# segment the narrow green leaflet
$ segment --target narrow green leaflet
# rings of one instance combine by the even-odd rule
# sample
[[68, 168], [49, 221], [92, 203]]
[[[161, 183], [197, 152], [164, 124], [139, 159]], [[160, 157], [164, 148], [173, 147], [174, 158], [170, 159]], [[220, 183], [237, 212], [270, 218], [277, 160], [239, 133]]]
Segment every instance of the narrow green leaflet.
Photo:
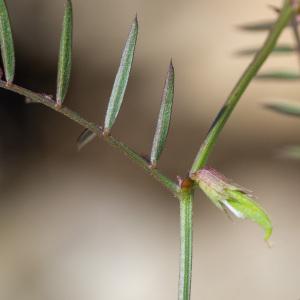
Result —
[[6, 80], [8, 83], [12, 83], [14, 79], [15, 69], [15, 57], [13, 39], [12, 34], [9, 17], [6, 5], [4, 0], [0, 0], [0, 38], [1, 52], [3, 63]]
[[[295, 47], [294, 47], [287, 45], [279, 45], [275, 47], [272, 52], [274, 54], [282, 54], [295, 53], [296, 51]], [[254, 55], [261, 49], [259, 48], [247, 48], [249, 49], [244, 49], [236, 52], [236, 55], [241, 56], [247, 56]]]
[[273, 27], [274, 23], [274, 21], [263, 21], [261, 22], [246, 24], [238, 26], [239, 29], [246, 31], [268, 31]]
[[263, 80], [280, 80], [293, 81], [298, 80], [300, 79], [300, 75], [299, 72], [293, 71], [273, 71], [271, 72], [261, 73], [256, 76], [256, 79]]
[[238, 218], [244, 219], [248, 219], [255, 222], [263, 228], [265, 232], [265, 241], [270, 238], [272, 231], [272, 225], [268, 216], [260, 206], [255, 201], [251, 192], [240, 186], [232, 182], [214, 169], [206, 167], [192, 174], [191, 178], [198, 184], [200, 188], [214, 204], [220, 209], [224, 211], [229, 211]]
[[111, 94], [106, 114], [105, 119], [104, 128], [106, 133], [110, 131], [116, 119], [121, 107], [124, 97], [129, 77], [132, 65], [134, 54], [138, 33], [138, 22], [136, 17], [133, 23], [126, 43], [123, 51], [120, 64], [115, 80]]
[[265, 104], [265, 108], [269, 109], [278, 113], [284, 114], [292, 116], [300, 117], [300, 104], [296, 104], [280, 103], [271, 103], [269, 104]]
[[71, 69], [72, 59], [72, 40], [73, 22], [73, 18], [72, 5], [71, 0], [68, 0], [66, 4], [64, 15], [62, 31], [60, 44], [59, 59], [58, 64], [57, 87], [57, 93], [56, 97], [57, 105], [61, 106], [67, 94], [68, 89], [70, 80]]
[[155, 166], [164, 148], [169, 129], [170, 122], [172, 111], [173, 102], [174, 94], [174, 68], [171, 60], [168, 72], [164, 87], [163, 93], [160, 110], [157, 124], [156, 131], [154, 137], [150, 159], [152, 165]]
[[80, 135], [77, 140], [77, 146], [78, 150], [80, 150], [89, 143], [96, 137], [96, 133], [93, 132], [88, 129], [85, 129]]

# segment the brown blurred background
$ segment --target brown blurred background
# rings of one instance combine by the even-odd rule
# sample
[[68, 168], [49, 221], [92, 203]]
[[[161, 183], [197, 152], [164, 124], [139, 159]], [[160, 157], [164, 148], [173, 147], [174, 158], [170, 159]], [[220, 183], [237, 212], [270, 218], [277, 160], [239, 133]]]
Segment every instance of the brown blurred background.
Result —
[[[102, 300], [172, 300], [177, 298], [179, 243], [179, 207], [177, 201], [130, 162], [102, 142], [95, 141], [78, 154], [74, 143], [82, 128], [63, 117], [37, 104], [26, 105], [21, 97], [1, 90], [0, 115], [1, 201], [0, 220], [0, 300]], [[160, 102], [161, 91], [169, 60], [172, 55], [176, 70], [176, 96], [171, 130], [165, 151], [161, 159], [160, 168], [173, 178], [186, 173], [212, 120], [251, 58], [238, 58], [233, 55], [235, 51], [248, 46], [260, 46], [266, 34], [249, 34], [236, 31], [236, 25], [275, 17], [266, 4], [281, 5], [280, 1], [254, 1], [138, 0], [73, 0], [75, 14], [74, 41], [74, 58], [71, 89], [65, 103], [91, 120], [102, 122], [122, 49], [133, 17], [138, 12], [140, 31], [134, 65], [124, 104], [113, 133], [141, 153], [149, 153]], [[300, 229], [299, 162], [278, 159], [275, 154], [284, 145], [300, 143], [300, 120], [277, 115], [262, 109], [262, 103], [271, 100], [290, 99], [300, 102], [299, 83], [253, 82], [222, 133], [209, 163], [240, 184], [254, 191], [274, 222], [273, 246], [270, 250], [263, 241], [263, 233], [255, 224], [248, 222], [231, 222], [199, 192], [194, 207], [194, 260], [192, 298], [206, 300], [299, 299]], [[64, 2], [60, 0], [6, 1], [10, 11], [15, 38], [17, 61], [17, 83], [36, 91], [52, 94], [55, 90], [57, 54]], [[283, 58], [271, 57], [263, 68], [268, 69], [279, 67], [297, 69], [297, 58], [293, 55]], [[281, 40], [287, 42], [294, 42], [288, 29]]]

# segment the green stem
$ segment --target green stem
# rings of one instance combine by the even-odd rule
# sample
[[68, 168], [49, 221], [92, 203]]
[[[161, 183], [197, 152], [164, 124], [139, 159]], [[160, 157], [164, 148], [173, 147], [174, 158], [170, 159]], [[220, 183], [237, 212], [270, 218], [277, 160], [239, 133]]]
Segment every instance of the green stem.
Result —
[[192, 232], [193, 224], [192, 226], [193, 198], [193, 191], [182, 192], [180, 199], [180, 239], [181, 243], [180, 248], [180, 264], [179, 285], [179, 289], [178, 300], [190, 300], [191, 288], [192, 264]]
[[[193, 189], [181, 190], [178, 185], [160, 172], [159, 170], [149, 167], [149, 162], [130, 148], [112, 136], [104, 136], [104, 140], [111, 145], [127, 156], [169, 190], [180, 200], [180, 239], [181, 243], [180, 264], [179, 289], [178, 300], [190, 300], [191, 286], [192, 262], [192, 209], [194, 193]], [[289, 0], [286, 0], [277, 20], [265, 43], [234, 88], [214, 122], [196, 157], [191, 169], [191, 173], [195, 172], [200, 168], [204, 166], [213, 147], [221, 131], [236, 105], [251, 81], [254, 77], [275, 46], [278, 38], [282, 31], [294, 16], [294, 10]], [[103, 129], [98, 125], [88, 121], [82, 117], [77, 113], [66, 107], [58, 108], [54, 100], [48, 97], [23, 88], [14, 84], [8, 84], [0, 79], [0, 87], [22, 95], [34, 101], [42, 104], [64, 115], [83, 127], [89, 129], [100, 137], [103, 137]]]
[[[0, 87], [10, 91], [14, 92], [34, 101], [42, 104], [64, 115], [68, 118], [72, 120], [83, 127], [88, 129], [96, 134], [97, 136], [102, 137], [103, 135], [103, 129], [98, 125], [92, 122], [88, 121], [76, 112], [66, 107], [58, 108], [55, 101], [49, 97], [41, 94], [36, 93], [24, 88], [14, 84], [8, 84], [5, 82], [0, 80]], [[138, 154], [133, 150], [129, 147], [112, 136], [110, 134], [109, 136], [105, 136], [104, 140], [109, 144], [116, 148], [128, 157], [143, 169], [147, 173], [153, 177], [171, 192], [176, 195], [180, 192], [177, 184], [170, 179], [164, 175], [157, 169], [151, 168], [149, 162]]]
[[232, 91], [221, 110], [218, 114], [205, 139], [201, 146], [199, 151], [193, 163], [190, 173], [194, 173], [205, 165], [209, 155], [221, 131], [236, 105], [246, 89], [276, 45], [278, 39], [282, 31], [289, 23], [294, 16], [294, 9], [291, 4], [290, 1], [286, 0], [282, 8], [279, 16], [268, 36], [263, 46], [254, 58]]

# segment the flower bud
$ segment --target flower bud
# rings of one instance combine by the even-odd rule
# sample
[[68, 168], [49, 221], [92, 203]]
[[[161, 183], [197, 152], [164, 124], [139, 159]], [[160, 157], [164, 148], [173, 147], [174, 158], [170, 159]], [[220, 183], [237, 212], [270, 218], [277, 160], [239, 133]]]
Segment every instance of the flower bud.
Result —
[[206, 167], [191, 175], [191, 178], [198, 184], [200, 188], [218, 208], [224, 211], [229, 211], [238, 218], [247, 219], [254, 221], [264, 229], [265, 233], [265, 240], [268, 240], [272, 233], [272, 225], [268, 215], [264, 211], [254, 200], [254, 198], [251, 192], [232, 182], [212, 168]]

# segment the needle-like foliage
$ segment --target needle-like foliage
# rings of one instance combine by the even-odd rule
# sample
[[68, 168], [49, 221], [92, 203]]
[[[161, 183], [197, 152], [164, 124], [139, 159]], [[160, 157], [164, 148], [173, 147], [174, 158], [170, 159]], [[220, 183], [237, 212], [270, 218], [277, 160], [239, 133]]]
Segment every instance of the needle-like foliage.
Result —
[[61, 106], [67, 94], [69, 86], [71, 72], [72, 58], [72, 40], [73, 22], [73, 18], [72, 5], [71, 0], [67, 0], [64, 14], [62, 30], [60, 46], [58, 66], [57, 85], [57, 92], [56, 96], [57, 106]]
[[152, 167], [156, 167], [157, 162], [164, 148], [169, 129], [172, 111], [173, 102], [174, 94], [174, 68], [171, 60], [169, 67], [164, 87], [161, 104], [158, 120], [153, 142], [150, 160]]
[[11, 27], [10, 23], [9, 16], [6, 5], [4, 0], [0, 0], [0, 40], [1, 52], [4, 69], [4, 71], [7, 83], [12, 83], [14, 79], [15, 71], [15, 59], [14, 46]]
[[105, 119], [104, 128], [106, 133], [109, 133], [116, 119], [121, 107], [124, 97], [129, 77], [132, 65], [134, 54], [138, 33], [138, 21], [136, 17], [133, 22], [128, 38], [123, 51], [120, 64], [115, 80], [111, 94], [106, 114]]

